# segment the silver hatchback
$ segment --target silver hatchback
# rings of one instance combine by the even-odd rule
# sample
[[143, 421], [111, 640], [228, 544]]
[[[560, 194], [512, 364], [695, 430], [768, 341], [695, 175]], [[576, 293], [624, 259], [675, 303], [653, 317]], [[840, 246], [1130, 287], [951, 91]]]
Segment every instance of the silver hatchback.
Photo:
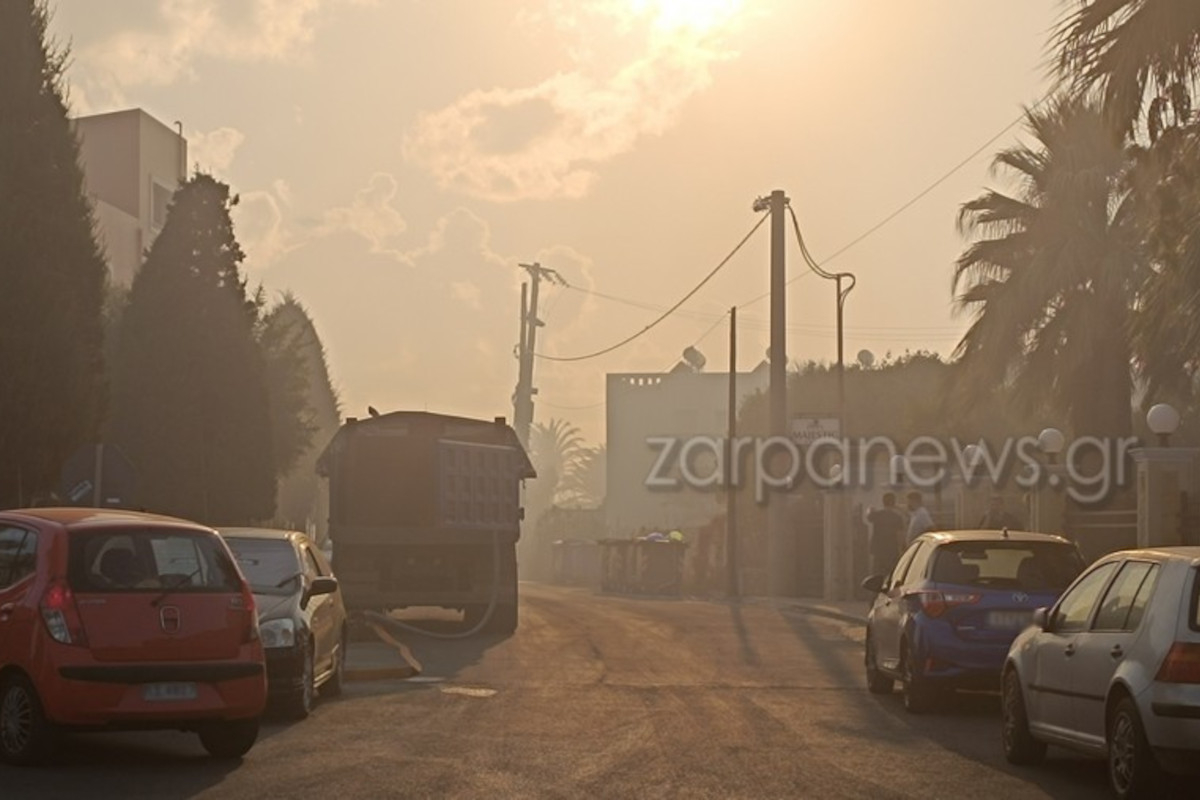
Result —
[[1051, 744], [1106, 757], [1112, 790], [1121, 798], [1156, 796], [1164, 774], [1195, 771], [1200, 753], [1200, 547], [1171, 547], [1117, 552], [1101, 558], [1078, 577], [1051, 608], [1036, 611], [1033, 624], [1014, 640], [1005, 663], [1002, 684], [1003, 742], [1006, 756], [1011, 763], [1037, 763]]

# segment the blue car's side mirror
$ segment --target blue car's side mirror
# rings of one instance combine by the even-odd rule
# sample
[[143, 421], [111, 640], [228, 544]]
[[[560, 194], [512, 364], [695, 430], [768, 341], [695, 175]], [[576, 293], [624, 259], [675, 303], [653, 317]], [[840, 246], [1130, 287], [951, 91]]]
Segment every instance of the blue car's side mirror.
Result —
[[877, 594], [883, 591], [885, 576], [881, 575], [871, 575], [862, 581], [860, 585], [865, 590], [873, 594]]

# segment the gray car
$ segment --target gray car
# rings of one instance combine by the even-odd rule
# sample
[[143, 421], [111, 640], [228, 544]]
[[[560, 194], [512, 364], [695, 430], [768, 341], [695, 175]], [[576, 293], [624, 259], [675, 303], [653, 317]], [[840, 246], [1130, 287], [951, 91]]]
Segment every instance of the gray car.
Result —
[[1035, 763], [1044, 758], [1048, 744], [1106, 757], [1111, 785], [1118, 798], [1156, 797], [1165, 772], [1180, 774], [1195, 771], [1200, 754], [1200, 546], [1120, 551], [1103, 557], [1081, 574], [1052, 607], [1035, 612], [1034, 623], [1014, 640], [1005, 663], [1002, 682], [1003, 742], [1006, 756], [1011, 763]]
[[260, 634], [265, 654], [271, 705], [290, 718], [301, 719], [311, 713], [318, 690], [325, 696], [339, 695], [343, 685], [347, 642], [347, 614], [337, 581], [323, 553], [303, 532], [261, 528], [227, 528], [219, 530], [253, 591], [259, 619]]

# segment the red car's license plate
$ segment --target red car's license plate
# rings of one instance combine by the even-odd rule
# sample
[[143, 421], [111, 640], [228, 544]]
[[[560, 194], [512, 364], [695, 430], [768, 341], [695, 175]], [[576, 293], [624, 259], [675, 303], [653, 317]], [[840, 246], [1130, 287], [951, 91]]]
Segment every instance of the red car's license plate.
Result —
[[183, 701], [197, 699], [197, 687], [195, 683], [189, 682], [172, 682], [170, 683], [157, 683], [144, 685], [142, 692], [144, 701]]

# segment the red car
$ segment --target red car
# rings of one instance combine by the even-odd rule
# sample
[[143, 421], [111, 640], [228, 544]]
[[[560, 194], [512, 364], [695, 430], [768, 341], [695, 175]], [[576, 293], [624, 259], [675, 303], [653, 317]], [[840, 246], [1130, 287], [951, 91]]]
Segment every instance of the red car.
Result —
[[265, 666], [253, 596], [226, 545], [213, 529], [180, 519], [125, 511], [64, 508], [0, 511], [0, 759], [15, 764], [37, 763], [52, 753], [59, 730], [168, 729], [195, 731], [211, 756], [239, 759], [255, 744], [267, 694]]

